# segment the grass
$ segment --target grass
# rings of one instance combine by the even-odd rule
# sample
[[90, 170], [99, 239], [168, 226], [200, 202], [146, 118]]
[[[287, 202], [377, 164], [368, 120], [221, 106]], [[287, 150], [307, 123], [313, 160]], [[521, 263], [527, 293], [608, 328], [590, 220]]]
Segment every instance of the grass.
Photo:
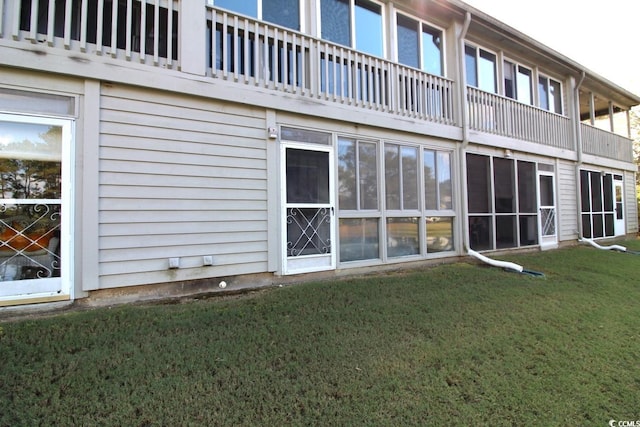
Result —
[[[582, 247], [547, 252], [499, 257], [547, 273], [543, 280], [478, 265], [464, 264], [444, 265], [419, 271], [271, 289], [237, 298], [212, 298], [176, 304], [123, 306], [1, 324], [0, 330], [0, 425], [392, 425], [579, 425], [605, 426], [609, 420], [639, 420], [637, 393], [640, 383], [639, 257]], [[627, 241], [627, 247], [640, 251], [640, 241]]]

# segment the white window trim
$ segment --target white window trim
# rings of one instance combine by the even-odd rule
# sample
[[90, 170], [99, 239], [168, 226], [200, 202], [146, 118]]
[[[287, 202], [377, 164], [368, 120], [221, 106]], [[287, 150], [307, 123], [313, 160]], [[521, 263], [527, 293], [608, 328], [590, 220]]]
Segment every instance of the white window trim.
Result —
[[[387, 58], [388, 47], [387, 46], [388, 37], [387, 20], [387, 8], [385, 4], [376, 0], [363, 0], [379, 6], [381, 10], [382, 52], [382, 58]], [[357, 51], [356, 42], [356, 37], [355, 8], [355, 0], [348, 0], [349, 4], [350, 34], [350, 40], [351, 44], [348, 47]], [[317, 36], [321, 39], [322, 33], [321, 0], [316, 0], [316, 21], [318, 32]], [[368, 53], [367, 52], [366, 55], [374, 56]]]
[[395, 41], [396, 45], [393, 50], [395, 53], [394, 62], [399, 63], [399, 51], [397, 45], [398, 41], [397, 28], [397, 18], [399, 14], [420, 24], [419, 34], [420, 36], [418, 40], [419, 44], [420, 69], [423, 71], [423, 63], [424, 59], [422, 54], [423, 50], [422, 25], [425, 25], [441, 32], [442, 36], [441, 55], [442, 77], [447, 77], [447, 66], [445, 58], [447, 50], [445, 33], [446, 35], [446, 30], [443, 28], [430, 22], [424, 20], [412, 15], [396, 10], [393, 22], [393, 31], [395, 31]]
[[[564, 85], [562, 81], [549, 76], [543, 73], [538, 73], [538, 77], [536, 80], [536, 88], [538, 88], [539, 83], [539, 79], [542, 78], [546, 79], [548, 83], [547, 86], [547, 99], [550, 99], [549, 93], [550, 89], [550, 82], [553, 81], [560, 84], [560, 101], [561, 111], [560, 113], [550, 110], [544, 110], [551, 113], [560, 115], [564, 116], [565, 107]], [[537, 105], [542, 109], [539, 103], [539, 94], [538, 96], [538, 101]], [[535, 91], [538, 93], [538, 90]]]
[[[530, 67], [519, 62], [511, 59], [509, 57], [503, 56], [501, 66], [502, 75], [501, 84], [502, 95], [510, 99], [512, 99], [525, 105], [538, 106], [539, 104], [537, 93], [538, 81], [535, 75], [539, 75], [534, 67]], [[517, 79], [518, 73], [520, 68], [524, 68], [530, 72], [530, 92], [531, 102], [530, 104], [526, 103], [518, 98]], [[508, 62], [515, 67], [515, 75], [513, 76], [514, 80], [515, 98], [510, 98], [506, 96], [504, 77], [504, 70], [505, 62]]]
[[[299, 17], [300, 27], [299, 31], [303, 33], [306, 32], [305, 18], [306, 14], [306, 2], [298, 0], [299, 8]], [[263, 0], [257, 0], [257, 15], [256, 19], [263, 21]], [[207, 0], [207, 3], [209, 6], [220, 7], [215, 4], [215, 0]], [[240, 13], [233, 11], [230, 12], [241, 14]], [[247, 1], [245, 0], [236, 0], [239, 1]]]
[[[478, 85], [481, 80], [480, 71], [478, 67], [480, 57], [480, 49], [495, 56], [495, 67], [496, 90], [493, 94], [499, 94], [501, 85], [498, 80], [499, 76], [500, 64], [498, 63], [502, 57], [495, 51], [491, 50], [472, 42], [465, 40], [464, 42], [465, 50], [462, 55], [466, 55], [466, 46], [470, 47], [475, 49], [476, 53], [476, 69], [477, 79]], [[479, 90], [485, 90], [477, 86], [473, 86]], [[466, 81], [465, 84], [469, 84]]]
[[45, 302], [49, 297], [58, 300], [62, 297], [74, 300], [74, 261], [73, 226], [75, 222], [73, 205], [75, 174], [75, 163], [72, 154], [75, 149], [74, 145], [75, 123], [72, 118], [64, 118], [42, 115], [4, 113], [0, 112], [0, 121], [58, 126], [62, 128], [62, 162], [61, 178], [62, 182], [61, 203], [61, 212], [65, 212], [61, 217], [60, 249], [61, 253], [60, 278], [60, 293], [54, 292], [49, 292], [29, 294], [23, 294], [2, 298], [2, 302], [18, 301], [44, 298]]

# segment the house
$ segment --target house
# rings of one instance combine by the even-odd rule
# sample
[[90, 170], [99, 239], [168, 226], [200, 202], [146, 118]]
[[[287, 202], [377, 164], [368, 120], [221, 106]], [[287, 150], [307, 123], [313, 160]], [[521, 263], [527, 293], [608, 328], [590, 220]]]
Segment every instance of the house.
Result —
[[0, 143], [2, 206], [0, 214], [0, 302], [2, 306], [142, 294], [151, 288], [169, 293], [217, 290], [219, 281], [270, 284], [286, 276], [325, 271], [328, 275], [466, 255], [467, 248], [489, 252], [526, 248], [551, 249], [585, 238], [601, 239], [638, 233], [629, 109], [640, 102], [640, 98], [488, 15], [456, 0], [0, 0]]

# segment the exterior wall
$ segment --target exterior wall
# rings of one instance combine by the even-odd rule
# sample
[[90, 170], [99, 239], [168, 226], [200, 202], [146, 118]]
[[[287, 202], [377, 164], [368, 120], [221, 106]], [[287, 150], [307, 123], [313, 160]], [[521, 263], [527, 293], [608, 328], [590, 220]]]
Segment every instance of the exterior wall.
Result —
[[578, 238], [578, 218], [577, 214], [578, 202], [578, 190], [576, 187], [576, 170], [575, 163], [566, 161], [558, 161], [557, 166], [557, 174], [556, 172], [558, 193], [557, 200], [559, 215], [558, 214], [559, 226], [559, 241], [565, 241], [574, 240]]
[[638, 214], [635, 173], [626, 171], [623, 178], [625, 192], [624, 196], [625, 200], [626, 226], [626, 230], [627, 234], [638, 233], [639, 229], [638, 218]]
[[[202, 278], [263, 272], [267, 271], [267, 186], [266, 123], [264, 110], [163, 92], [103, 84], [100, 108], [100, 288], [106, 288]], [[168, 269], [169, 257], [180, 257], [180, 269]], [[203, 256], [213, 256], [213, 266], [203, 266]]]

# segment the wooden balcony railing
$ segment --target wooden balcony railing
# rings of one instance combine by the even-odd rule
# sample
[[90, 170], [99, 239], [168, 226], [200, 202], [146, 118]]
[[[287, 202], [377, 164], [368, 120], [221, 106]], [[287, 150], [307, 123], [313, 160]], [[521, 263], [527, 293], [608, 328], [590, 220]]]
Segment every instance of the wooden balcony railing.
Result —
[[634, 162], [633, 147], [633, 141], [622, 136], [586, 124], [580, 123], [583, 146], [583, 153], [623, 161], [630, 162]]
[[445, 78], [432, 75], [379, 58], [302, 34], [289, 29], [254, 20], [208, 6], [207, 12], [209, 64], [209, 76], [284, 92], [292, 93], [423, 120], [452, 125], [456, 124], [454, 112], [454, 82]]
[[479, 131], [534, 142], [553, 147], [570, 150], [574, 150], [574, 145], [572, 139], [571, 122], [569, 118], [553, 113], [498, 95], [482, 91], [472, 87], [468, 87], [468, 100], [467, 107], [469, 112], [470, 128]]
[[180, 0], [93, 0], [89, 1], [69, 0], [15, 0], [4, 2], [0, 0], [0, 10], [4, 5], [3, 16], [6, 28], [2, 27], [3, 19], [0, 19], [0, 34], [5, 38], [8, 34], [16, 41], [24, 40], [33, 43], [45, 43], [49, 46], [74, 51], [93, 53], [97, 55], [109, 55], [113, 58], [138, 61], [142, 63], [170, 68], [178, 69], [178, 15], [180, 7]]

